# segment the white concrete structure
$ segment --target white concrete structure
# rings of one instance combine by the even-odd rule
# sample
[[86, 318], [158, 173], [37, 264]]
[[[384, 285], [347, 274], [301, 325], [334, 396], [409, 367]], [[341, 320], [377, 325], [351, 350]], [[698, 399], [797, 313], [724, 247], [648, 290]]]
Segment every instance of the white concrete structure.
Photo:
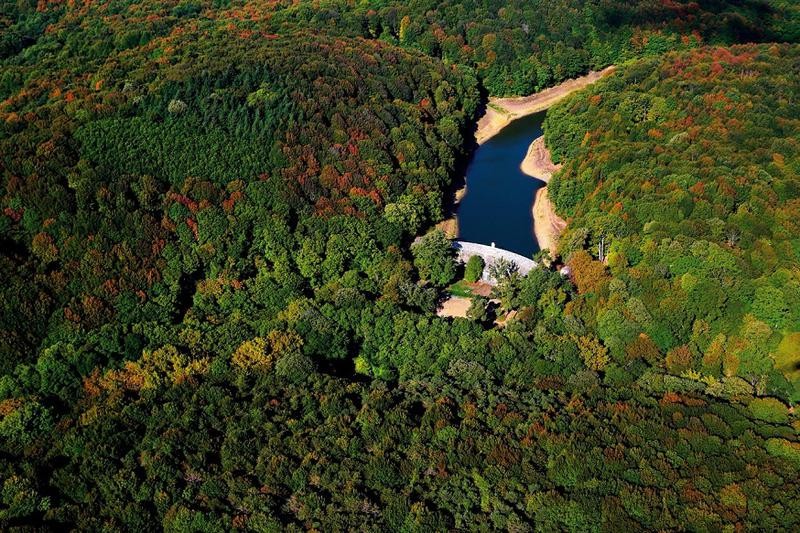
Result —
[[466, 263], [470, 257], [477, 255], [483, 258], [485, 265], [482, 280], [491, 284], [496, 282], [490, 278], [488, 273], [490, 265], [499, 258], [503, 258], [516, 264], [520, 275], [526, 276], [530, 271], [538, 266], [536, 262], [519, 254], [499, 248], [471, 242], [455, 240], [453, 246], [457, 252], [459, 261]]

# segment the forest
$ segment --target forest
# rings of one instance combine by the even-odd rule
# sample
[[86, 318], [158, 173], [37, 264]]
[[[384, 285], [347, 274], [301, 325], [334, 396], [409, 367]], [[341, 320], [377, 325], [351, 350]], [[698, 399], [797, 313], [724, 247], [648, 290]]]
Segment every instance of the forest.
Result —
[[[665, 354], [664, 361], [669, 371], [708, 381], [739, 376], [760, 392], [800, 401], [800, 368], [797, 361], [785, 361], [781, 354], [798, 353], [799, 310], [791, 304], [798, 296], [797, 204], [800, 169], [800, 101], [796, 76], [800, 55], [798, 47], [770, 45], [704, 49], [640, 63], [556, 109], [547, 117], [546, 134], [556, 157], [567, 164], [549, 187], [558, 210], [572, 218], [561, 252], [572, 259], [587, 297], [574, 307], [588, 321], [595, 322], [603, 343], [624, 360], [632, 345], [647, 340], [653, 350]], [[584, 250], [598, 251], [601, 241], [608, 270], [600, 272]]]
[[[9, 531], [293, 531], [307, 530], [714, 531], [792, 531], [800, 526], [800, 418], [800, 225], [800, 6], [790, 0], [611, 0], [394, 2], [196, 0], [22, 1], [0, 4], [0, 527]], [[484, 265], [457, 265], [449, 241], [432, 227], [447, 215], [454, 188], [475, 146], [472, 133], [489, 96], [524, 95], [613, 63], [617, 72], [548, 111], [545, 139], [561, 169], [549, 184], [551, 198], [568, 225], [553, 263], [524, 277], [504, 271], [493, 296], [517, 317], [495, 328], [481, 299], [467, 318], [441, 319], [434, 311], [451, 282], [479, 277]]]

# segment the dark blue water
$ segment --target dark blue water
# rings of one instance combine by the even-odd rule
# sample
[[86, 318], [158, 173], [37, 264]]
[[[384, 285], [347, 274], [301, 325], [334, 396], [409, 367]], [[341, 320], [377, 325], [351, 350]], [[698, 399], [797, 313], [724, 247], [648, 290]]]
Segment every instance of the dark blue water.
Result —
[[532, 141], [542, 135], [542, 124], [546, 112], [540, 112], [514, 121], [476, 150], [466, 172], [466, 182], [467, 192], [457, 209], [460, 239], [489, 245], [493, 242], [499, 247], [530, 257], [539, 250], [533, 231], [532, 205], [537, 190], [545, 185], [542, 181], [523, 174], [519, 168]]

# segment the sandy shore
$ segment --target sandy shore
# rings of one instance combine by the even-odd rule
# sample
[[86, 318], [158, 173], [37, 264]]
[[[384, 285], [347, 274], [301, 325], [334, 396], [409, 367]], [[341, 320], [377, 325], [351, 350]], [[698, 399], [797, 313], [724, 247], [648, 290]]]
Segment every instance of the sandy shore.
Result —
[[[478, 121], [475, 137], [478, 144], [483, 143], [492, 137], [514, 120], [549, 108], [570, 94], [585, 87], [614, 72], [615, 66], [610, 66], [600, 71], [593, 71], [584, 76], [564, 82], [558, 85], [529, 96], [508, 98], [490, 97], [485, 114]], [[547, 186], [537, 191], [532, 209], [535, 235], [541, 249], [548, 249], [554, 256], [557, 252], [558, 238], [566, 226], [566, 221], [557, 215], [548, 196]], [[546, 183], [561, 166], [553, 163], [549, 151], [545, 146], [543, 137], [538, 137], [530, 146], [525, 158], [520, 166], [523, 173], [542, 180]], [[457, 217], [442, 222], [442, 228], [446, 233], [455, 237], [458, 233]], [[462, 197], [466, 190], [462, 189], [458, 192]]]
[[552, 175], [562, 167], [562, 165], [553, 163], [549, 149], [545, 146], [544, 137], [540, 136], [532, 142], [523, 161], [520, 166], [521, 171], [530, 176], [535, 177], [547, 183], [551, 179]]
[[534, 230], [540, 249], [549, 249], [551, 257], [556, 255], [558, 246], [558, 240], [566, 225], [566, 221], [559, 217], [556, 213], [553, 205], [548, 196], [547, 187], [543, 187], [537, 191], [532, 209], [534, 224]]
[[[454, 215], [436, 224], [436, 228], [442, 230], [447, 237], [451, 239], [456, 239], [459, 234], [459, 225], [457, 216], [454, 213]], [[466, 193], [466, 184], [455, 192], [454, 204], [454, 210], [456, 210]]]
[[[566, 221], [557, 215], [553, 205], [549, 198], [546, 185], [537, 191], [532, 208], [532, 212], [534, 223], [534, 233], [541, 249], [548, 249], [553, 257], [557, 252], [558, 239], [566, 226]], [[529, 147], [527, 154], [520, 167], [523, 173], [548, 183], [552, 177], [553, 173], [560, 169], [561, 165], [554, 164], [551, 158], [550, 152], [545, 145], [543, 135], [534, 140]]]
[[[534, 233], [541, 249], [548, 249], [553, 257], [557, 252], [558, 240], [567, 224], [565, 220], [558, 216], [548, 195], [546, 186], [537, 191], [532, 208], [532, 213], [534, 221]], [[509, 99], [513, 101], [504, 105], [511, 109], [510, 113], [531, 110], [529, 114], [548, 107], [572, 92], [587, 86], [614, 71], [613, 65], [599, 72], [593, 72], [586, 76], [566, 82], [558, 86], [528, 98], [528, 106], [519, 99]], [[520, 167], [523, 173], [548, 183], [555, 172], [559, 170], [562, 165], [553, 163], [550, 152], [545, 144], [543, 135], [532, 142]], [[483, 135], [494, 135], [488, 125]]]
[[475, 135], [476, 141], [481, 144], [496, 134], [513, 120], [537, 112], [547, 109], [571, 93], [584, 87], [613, 72], [615, 67], [611, 66], [599, 71], [593, 71], [586, 75], [578, 78], [566, 81], [560, 84], [529, 96], [508, 98], [490, 98], [487, 107], [486, 112], [479, 121]]

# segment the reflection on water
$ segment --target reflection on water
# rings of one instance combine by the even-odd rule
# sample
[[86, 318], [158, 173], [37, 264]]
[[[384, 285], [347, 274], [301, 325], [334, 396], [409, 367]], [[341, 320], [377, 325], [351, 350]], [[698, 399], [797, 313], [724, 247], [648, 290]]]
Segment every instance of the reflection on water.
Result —
[[541, 126], [546, 112], [540, 112], [514, 121], [478, 148], [467, 168], [466, 179], [467, 193], [458, 208], [459, 239], [484, 244], [494, 243], [498, 246], [529, 257], [539, 249], [533, 230], [532, 205], [536, 191], [545, 185], [542, 181], [523, 174], [519, 168], [531, 142], [542, 134]]

